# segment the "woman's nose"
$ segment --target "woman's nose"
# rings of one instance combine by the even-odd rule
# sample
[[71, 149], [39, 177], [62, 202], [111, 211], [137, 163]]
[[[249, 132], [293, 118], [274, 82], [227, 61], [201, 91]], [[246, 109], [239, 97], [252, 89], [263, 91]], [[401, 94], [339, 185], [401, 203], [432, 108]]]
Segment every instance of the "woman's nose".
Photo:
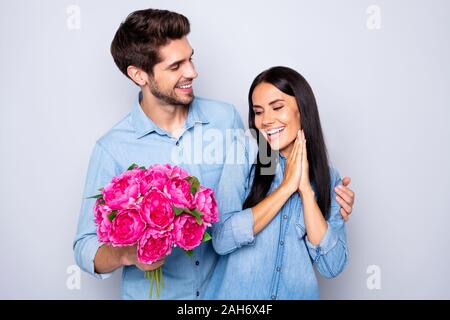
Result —
[[269, 115], [266, 114], [263, 116], [262, 123], [264, 126], [268, 126], [274, 123], [274, 122], [273, 118]]

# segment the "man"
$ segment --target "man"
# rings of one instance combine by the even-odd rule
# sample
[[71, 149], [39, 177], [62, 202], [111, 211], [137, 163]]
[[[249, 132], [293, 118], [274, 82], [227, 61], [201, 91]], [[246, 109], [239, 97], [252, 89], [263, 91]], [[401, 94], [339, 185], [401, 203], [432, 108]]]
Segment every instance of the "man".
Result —
[[[134, 12], [121, 24], [111, 44], [111, 53], [118, 68], [139, 87], [141, 92], [130, 113], [96, 142], [90, 161], [85, 185], [84, 198], [95, 194], [115, 176], [123, 172], [133, 163], [145, 166], [160, 163], [179, 164], [191, 174], [199, 178], [203, 185], [216, 189], [223, 163], [204, 163], [195, 160], [212, 149], [208, 144], [196, 144], [203, 133], [209, 130], [226, 136], [226, 130], [243, 130], [243, 125], [238, 113], [232, 105], [202, 98], [194, 97], [192, 85], [197, 73], [192, 62], [193, 51], [187, 39], [190, 28], [189, 20], [182, 15], [164, 10], [147, 9]], [[77, 264], [85, 271], [101, 279], [109, 277], [115, 269], [123, 267], [121, 294], [124, 299], [149, 299], [149, 283], [143, 271], [156, 269], [164, 264], [163, 272], [165, 287], [161, 292], [161, 299], [201, 299], [218, 257], [209, 241], [195, 248], [192, 258], [176, 247], [166, 259], [147, 265], [139, 263], [136, 258], [136, 246], [119, 248], [99, 243], [93, 214], [94, 199], [83, 199], [77, 233], [74, 243], [74, 251]], [[342, 192], [345, 218], [351, 212], [354, 195], [345, 186]], [[216, 146], [225, 149], [224, 143]]]

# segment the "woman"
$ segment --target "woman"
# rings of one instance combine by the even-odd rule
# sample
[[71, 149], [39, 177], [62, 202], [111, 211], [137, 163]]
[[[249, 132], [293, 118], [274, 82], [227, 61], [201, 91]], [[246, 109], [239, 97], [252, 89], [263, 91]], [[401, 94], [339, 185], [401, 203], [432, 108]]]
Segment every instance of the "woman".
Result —
[[348, 259], [345, 227], [333, 189], [341, 182], [338, 172], [329, 166], [315, 98], [309, 85], [299, 73], [287, 67], [274, 67], [263, 72], [253, 81], [249, 93], [249, 127], [256, 132], [256, 141], [248, 137], [236, 136], [234, 145], [236, 153], [228, 152], [232, 157], [236, 154], [245, 155], [245, 160], [228, 158], [224, 167], [217, 195], [221, 215], [220, 221], [213, 226], [213, 246], [220, 256], [208, 290], [210, 299], [319, 299], [318, 283], [313, 269], [314, 265], [322, 275], [328, 278], [336, 277], [343, 269]]

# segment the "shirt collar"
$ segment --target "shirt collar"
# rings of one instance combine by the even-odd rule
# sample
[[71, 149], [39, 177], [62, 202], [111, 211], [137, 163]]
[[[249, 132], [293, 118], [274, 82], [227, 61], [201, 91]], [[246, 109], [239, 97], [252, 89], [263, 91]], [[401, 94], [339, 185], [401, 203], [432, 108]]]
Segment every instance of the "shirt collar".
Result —
[[[142, 99], [142, 92], [139, 92], [138, 98], [135, 102], [132, 109], [131, 116], [131, 120], [136, 134], [136, 138], [138, 139], [144, 136], [153, 132], [156, 132], [161, 135], [168, 135], [168, 133], [163, 129], [157, 126], [144, 112], [141, 107], [140, 102]], [[194, 97], [194, 99], [189, 106], [187, 118], [186, 118], [184, 127], [187, 130], [192, 127], [197, 123], [208, 124], [209, 122], [203, 113], [200, 109], [200, 105], [198, 99]]]

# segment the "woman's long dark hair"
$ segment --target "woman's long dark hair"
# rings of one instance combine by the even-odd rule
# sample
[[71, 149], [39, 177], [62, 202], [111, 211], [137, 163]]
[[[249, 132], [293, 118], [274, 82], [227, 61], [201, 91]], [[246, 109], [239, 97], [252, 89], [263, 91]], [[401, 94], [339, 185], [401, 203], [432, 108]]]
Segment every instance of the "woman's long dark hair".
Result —
[[[259, 148], [257, 159], [255, 166], [255, 173], [251, 190], [243, 205], [243, 209], [253, 207], [265, 198], [271, 186], [275, 176], [274, 170], [267, 175], [268, 161], [261, 161], [266, 154], [270, 157], [272, 161], [275, 160], [273, 155], [277, 153], [270, 149], [267, 141], [260, 141], [264, 139], [255, 126], [255, 114], [253, 109], [252, 94], [257, 85], [264, 82], [273, 85], [285, 94], [295, 97], [300, 114], [300, 123], [305, 135], [307, 142], [307, 150], [309, 165], [309, 175], [311, 183], [315, 187], [317, 203], [324, 217], [327, 218], [327, 214], [330, 206], [330, 173], [328, 163], [328, 158], [316, 102], [313, 92], [307, 81], [296, 71], [287, 67], [277, 66], [264, 71], [257, 76], [251, 85], [248, 96], [249, 108], [249, 127], [253, 132], [257, 132], [256, 137]], [[261, 146], [267, 146], [268, 153], [262, 150]]]

